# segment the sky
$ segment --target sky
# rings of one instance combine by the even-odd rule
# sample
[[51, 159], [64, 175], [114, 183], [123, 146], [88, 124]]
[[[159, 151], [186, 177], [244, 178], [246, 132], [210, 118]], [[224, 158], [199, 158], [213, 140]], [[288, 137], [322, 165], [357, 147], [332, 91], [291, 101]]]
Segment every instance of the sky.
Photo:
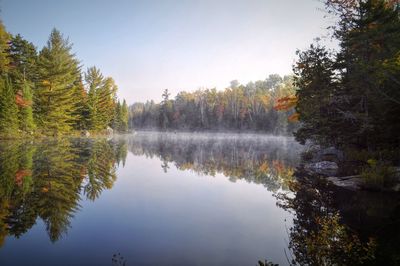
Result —
[[91, 66], [97, 66], [105, 76], [110, 76], [114, 78], [119, 88], [118, 97], [126, 99], [128, 103], [153, 99], [159, 102], [163, 90], [168, 89], [174, 97], [181, 90], [191, 91], [201, 88], [225, 89], [233, 79], [243, 84], [252, 81], [265, 79], [269, 74], [276, 73], [283, 75], [291, 73], [297, 49], [306, 49], [315, 38], [326, 35], [326, 28], [330, 22], [324, 18], [323, 4], [318, 0], [160, 0], [137, 1], [127, 0], [0, 0], [1, 17], [8, 31], [14, 34], [18, 33], [31, 42], [40, 50], [46, 43], [52, 27], [58, 28], [73, 44], [73, 51], [81, 62], [84, 70]]

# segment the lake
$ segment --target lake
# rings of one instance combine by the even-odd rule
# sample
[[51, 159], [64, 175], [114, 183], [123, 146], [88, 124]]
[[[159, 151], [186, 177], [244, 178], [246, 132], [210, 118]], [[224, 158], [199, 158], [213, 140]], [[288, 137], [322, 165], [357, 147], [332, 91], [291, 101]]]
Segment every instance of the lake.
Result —
[[[381, 252], [395, 259], [398, 246], [398, 216], [398, 198], [378, 194], [374, 197], [334, 190], [319, 178], [307, 178], [297, 170], [303, 148], [291, 138], [250, 134], [137, 132], [137, 134], [93, 139], [49, 139], [30, 142], [1, 142], [0, 147], [0, 246], [0, 265], [258, 265], [259, 260], [285, 265], [292, 263], [317, 265], [321, 262], [358, 263], [379, 259]], [[379, 241], [384, 235], [387, 247]], [[334, 193], [341, 196], [339, 201], [332, 197]], [[389, 233], [385, 229], [389, 223], [392, 227]]]

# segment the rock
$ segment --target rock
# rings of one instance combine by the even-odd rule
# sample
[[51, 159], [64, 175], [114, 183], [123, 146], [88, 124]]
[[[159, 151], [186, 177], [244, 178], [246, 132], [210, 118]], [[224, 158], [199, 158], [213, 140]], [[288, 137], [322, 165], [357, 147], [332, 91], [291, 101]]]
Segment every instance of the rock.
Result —
[[109, 135], [113, 135], [113, 129], [112, 128], [108, 126], [106, 130], [108, 136]]
[[397, 185], [394, 185], [391, 189], [396, 192], [400, 192], [400, 184], [395, 184]]
[[344, 160], [344, 156], [343, 152], [339, 150], [334, 147], [329, 147], [320, 150], [315, 153], [313, 162], [314, 161], [327, 161], [340, 162]]
[[304, 166], [304, 169], [309, 172], [318, 174], [327, 175], [334, 175], [336, 174], [338, 170], [338, 166], [337, 163], [329, 161], [321, 161], [319, 162], [309, 163]]
[[331, 182], [336, 186], [344, 188], [349, 190], [356, 191], [361, 189], [362, 188], [363, 180], [358, 176], [349, 176], [345, 177], [328, 177], [327, 180]]
[[87, 130], [85, 130], [81, 132], [81, 136], [86, 137], [90, 137], [90, 132]]

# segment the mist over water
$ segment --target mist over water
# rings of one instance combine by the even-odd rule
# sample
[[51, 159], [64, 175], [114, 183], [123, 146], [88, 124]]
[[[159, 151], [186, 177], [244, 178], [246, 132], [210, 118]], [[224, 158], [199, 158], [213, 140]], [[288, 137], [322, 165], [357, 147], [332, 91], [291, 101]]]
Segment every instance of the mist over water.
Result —
[[284, 184], [282, 178], [291, 179], [294, 172], [295, 168], [299, 163], [299, 155], [303, 148], [293, 138], [278, 136], [270, 136], [255, 134], [219, 133], [178, 133], [148, 132], [139, 132], [132, 137], [128, 137], [128, 148], [134, 155], [145, 155], [150, 157], [156, 156], [161, 160], [164, 171], [167, 171], [172, 165], [181, 170], [191, 170], [198, 174], [213, 175], [221, 173], [232, 181], [239, 179], [243, 179], [252, 182], [264, 184], [269, 189], [275, 190]]

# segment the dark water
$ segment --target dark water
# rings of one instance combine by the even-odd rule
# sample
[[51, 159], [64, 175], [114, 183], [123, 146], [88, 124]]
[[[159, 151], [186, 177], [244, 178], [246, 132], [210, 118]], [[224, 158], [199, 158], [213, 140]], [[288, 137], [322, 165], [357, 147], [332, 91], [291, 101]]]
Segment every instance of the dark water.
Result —
[[0, 265], [258, 265], [258, 259], [282, 265], [294, 264], [303, 265], [344, 265], [394, 263], [399, 259], [399, 203], [397, 195], [349, 193], [332, 189], [316, 177], [308, 178], [296, 170], [302, 148], [289, 138], [254, 135], [139, 133], [133, 136], [116, 137], [112, 139], [70, 139], [29, 142], [0, 142]]

